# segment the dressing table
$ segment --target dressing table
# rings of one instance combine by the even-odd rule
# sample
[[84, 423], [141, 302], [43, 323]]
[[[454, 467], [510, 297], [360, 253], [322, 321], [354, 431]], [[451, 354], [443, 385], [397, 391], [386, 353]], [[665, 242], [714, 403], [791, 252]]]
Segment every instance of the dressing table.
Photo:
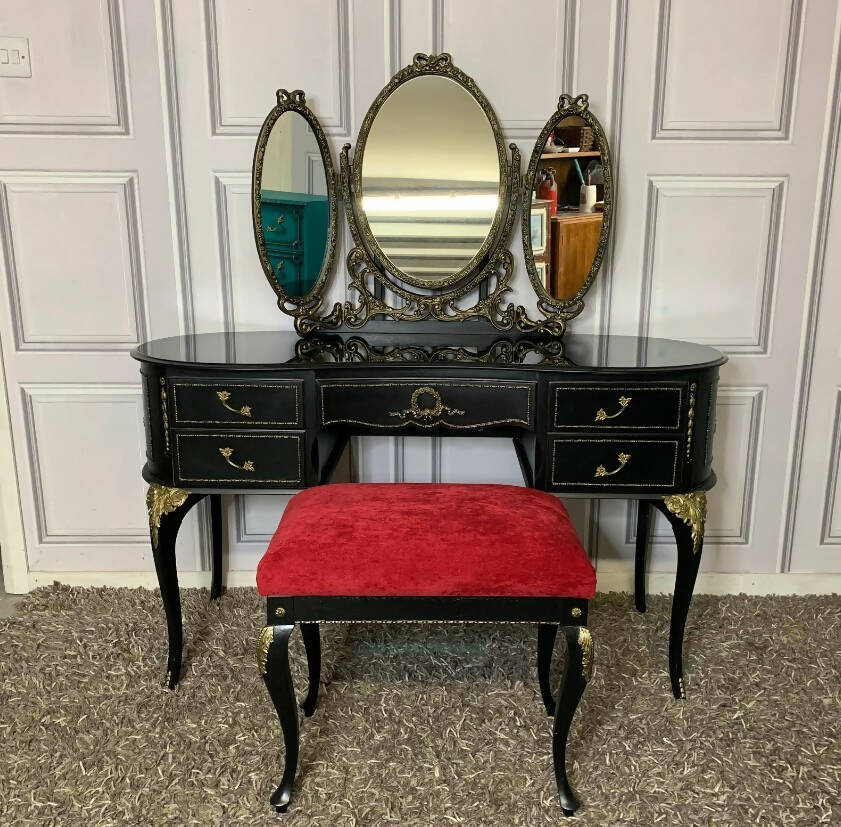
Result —
[[[178, 529], [189, 508], [209, 496], [212, 523], [212, 597], [220, 595], [222, 574], [221, 494], [295, 490], [327, 483], [351, 435], [446, 435], [511, 439], [526, 486], [570, 497], [622, 497], [639, 501], [635, 582], [637, 608], [643, 612], [647, 538], [651, 507], [664, 513], [676, 534], [677, 566], [669, 643], [669, 679], [676, 698], [685, 697], [682, 663], [683, 633], [702, 552], [707, 492], [716, 483], [711, 464], [719, 367], [727, 360], [711, 347], [653, 338], [576, 335], [565, 330], [581, 311], [606, 249], [614, 204], [608, 141], [585, 96], [564, 95], [538, 138], [523, 184], [515, 146], [506, 148], [491, 104], [448, 55], [417, 55], [376, 97], [365, 117], [352, 160], [349, 143], [342, 152], [337, 176], [323, 131], [301, 91], [280, 90], [256, 142], [252, 197], [256, 250], [280, 309], [294, 317], [296, 332], [209, 333], [149, 341], [131, 352], [141, 364], [146, 422], [146, 481], [152, 547], [169, 630], [168, 686], [175, 687], [181, 670], [182, 622], [174, 550]], [[602, 183], [597, 204], [603, 212], [600, 236], [589, 268], [557, 290], [545, 276], [547, 254], [536, 237], [531, 206], [540, 162], [560, 131], [591, 130], [594, 149], [570, 154], [565, 163], [579, 163], [577, 153], [599, 161]], [[520, 204], [524, 264], [537, 297], [538, 318], [507, 301], [515, 259], [507, 246]], [[325, 307], [325, 288], [332, 273], [341, 201], [354, 245], [345, 259], [350, 299]], [[303, 178], [282, 165], [298, 153], [311, 173]]]

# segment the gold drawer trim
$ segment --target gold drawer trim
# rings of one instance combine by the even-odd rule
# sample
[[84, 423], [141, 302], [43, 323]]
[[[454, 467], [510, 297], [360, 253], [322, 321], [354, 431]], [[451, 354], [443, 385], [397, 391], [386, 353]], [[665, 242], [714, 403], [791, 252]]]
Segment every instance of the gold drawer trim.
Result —
[[[629, 430], [667, 430], [679, 429], [681, 425], [683, 394], [686, 385], [671, 386], [655, 385], [648, 385], [628, 387], [611, 384], [598, 385], [564, 384], [552, 383], [553, 401], [553, 410], [552, 427], [556, 429], [607, 428], [614, 429], [625, 428]], [[617, 418], [620, 414], [598, 418], [599, 411], [594, 412], [596, 419], [592, 422], [583, 422], [579, 424], [559, 424], [558, 419], [558, 391], [615, 391], [623, 396], [628, 393], [678, 391], [678, 398], [676, 423], [672, 425], [627, 425], [605, 421]], [[619, 413], [623, 413], [632, 400], [628, 398], [628, 404], [622, 406]]]
[[[265, 483], [303, 483], [302, 466], [302, 449], [303, 435], [287, 434], [240, 433], [209, 433], [175, 434], [176, 450], [176, 480], [187, 482], [201, 482], [250, 483], [254, 484]], [[216, 438], [228, 440], [234, 440], [243, 437], [250, 439], [291, 439], [297, 442], [297, 479], [237, 478], [199, 478], [182, 476], [181, 471], [180, 443], [181, 439], [197, 438]], [[224, 444], [219, 450], [228, 449]]]
[[[295, 403], [295, 417], [292, 421], [284, 420], [258, 420], [248, 419], [247, 424], [252, 425], [273, 425], [298, 426], [301, 421], [301, 380], [291, 380], [287, 382], [254, 384], [214, 382], [206, 383], [178, 382], [170, 380], [173, 393], [173, 399], [174, 419], [176, 424], [230, 424], [233, 420], [191, 419], [180, 419], [178, 414], [177, 391], [178, 387], [193, 387], [217, 389], [215, 400], [219, 401], [218, 392], [227, 392], [231, 389], [260, 388], [267, 388], [277, 390], [293, 390]], [[244, 416], [251, 416], [251, 407], [247, 406], [250, 412]], [[232, 412], [243, 414], [242, 410]], [[223, 404], [227, 400], [222, 400]]]
[[[670, 488], [675, 486], [676, 481], [679, 451], [679, 442], [675, 440], [641, 440], [617, 438], [611, 439], [567, 439], [552, 437], [552, 467], [551, 484], [558, 486], [624, 487], [651, 488]], [[674, 446], [674, 458], [672, 472], [672, 481], [668, 483], [650, 483], [594, 482], [574, 481], [558, 481], [555, 477], [557, 449], [558, 443], [583, 443], [588, 444], [605, 443], [670, 445]], [[630, 454], [623, 451], [624, 455], [630, 458]]]
[[326, 419], [324, 389], [331, 388], [354, 388], [359, 389], [393, 387], [398, 388], [429, 389], [420, 383], [431, 381], [427, 376], [416, 381], [396, 382], [381, 382], [375, 381], [355, 383], [331, 382], [320, 382], [321, 421], [322, 425], [341, 424], [357, 424], [372, 428], [391, 429], [404, 427], [411, 424], [424, 428], [439, 426], [461, 430], [482, 429], [492, 425], [503, 424], [519, 424], [530, 428], [532, 424], [532, 416], [531, 405], [534, 386], [530, 384], [496, 384], [469, 382], [456, 382], [446, 380], [435, 382], [437, 386], [434, 390], [440, 392], [447, 388], [476, 388], [500, 390], [526, 390], [526, 420], [518, 417], [496, 420], [487, 420], [474, 424], [463, 425], [442, 421], [425, 424], [414, 419], [392, 424], [379, 424], [357, 419]]

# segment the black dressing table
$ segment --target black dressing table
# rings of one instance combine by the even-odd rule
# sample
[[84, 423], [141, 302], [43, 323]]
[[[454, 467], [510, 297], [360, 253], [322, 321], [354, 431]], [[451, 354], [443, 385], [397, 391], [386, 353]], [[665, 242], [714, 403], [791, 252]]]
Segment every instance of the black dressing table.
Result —
[[391, 323], [383, 331], [348, 331], [302, 337], [290, 332], [217, 333], [148, 341], [132, 353], [141, 363], [145, 401], [147, 462], [144, 468], [153, 550], [169, 631], [168, 684], [174, 688], [181, 668], [182, 626], [174, 543], [184, 514], [205, 496], [210, 496], [212, 531], [212, 598], [221, 594], [222, 566], [221, 494], [293, 490], [327, 483], [350, 436], [370, 434], [476, 436], [512, 439], [526, 486], [571, 496], [630, 498], [639, 502], [635, 585], [637, 609], [644, 610], [645, 558], [650, 509], [657, 508], [668, 518], [676, 538], [677, 566], [669, 646], [669, 670], [674, 697], [684, 697], [682, 658], [683, 632], [701, 556], [707, 491], [716, 481], [711, 467], [718, 368], [726, 358], [709, 347], [669, 340], [570, 335], [560, 338], [511, 333], [467, 333], [464, 326], [439, 325], [428, 332]]

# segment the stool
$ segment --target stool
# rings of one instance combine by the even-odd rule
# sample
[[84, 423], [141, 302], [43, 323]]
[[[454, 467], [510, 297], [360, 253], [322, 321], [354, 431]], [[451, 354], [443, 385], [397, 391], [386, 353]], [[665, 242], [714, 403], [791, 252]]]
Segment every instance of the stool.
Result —
[[[290, 501], [257, 571], [258, 591], [267, 598], [267, 625], [259, 634], [257, 662], [282, 726], [286, 755], [282, 780], [270, 802], [280, 813], [288, 808], [297, 767], [299, 737], [298, 716], [288, 656], [288, 640], [299, 623], [307, 656], [309, 685], [302, 707], [307, 717], [314, 713], [320, 681], [320, 622], [510, 622], [538, 624], [537, 668], [542, 698], [548, 714], [553, 717], [553, 760], [561, 807], [568, 816], [580, 806], [567, 780], [565, 760], [566, 744], [571, 721], [593, 668], [593, 643], [587, 624], [588, 603], [595, 593], [596, 575], [562, 503], [550, 494], [516, 486], [436, 484], [348, 484], [323, 485], [296, 494]], [[566, 645], [566, 665], [556, 703], [548, 680], [551, 657], [559, 625]]]

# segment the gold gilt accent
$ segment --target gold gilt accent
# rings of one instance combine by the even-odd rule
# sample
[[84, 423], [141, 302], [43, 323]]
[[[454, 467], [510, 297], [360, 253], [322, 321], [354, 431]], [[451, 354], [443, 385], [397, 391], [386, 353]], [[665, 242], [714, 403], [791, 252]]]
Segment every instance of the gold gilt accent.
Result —
[[596, 412], [595, 421], [597, 422], [615, 418], [621, 415], [633, 399], [629, 397], [620, 396], [618, 401], [621, 408], [616, 413], [608, 415], [604, 409], [605, 408], [601, 408]]
[[274, 631], [272, 626], [267, 626], [262, 628], [259, 634], [257, 643], [256, 652], [257, 663], [260, 675], [263, 676], [266, 674], [266, 665], [270, 646], [273, 640]]
[[170, 442], [168, 422], [167, 401], [166, 380], [162, 376], [159, 381], [161, 386], [160, 396], [162, 408], [162, 416], [165, 441], [165, 453], [170, 454]]
[[684, 678], [680, 676], [679, 681], [680, 698], [686, 700], [686, 695], [684, 682]]
[[687, 429], [686, 454], [688, 460], [691, 456], [695, 411], [695, 406], [697, 385], [694, 381], [690, 386], [689, 397], [688, 422]]
[[699, 553], [704, 534], [707, 501], [705, 492], [701, 491], [685, 494], [664, 496], [663, 499], [667, 509], [692, 529], [693, 553]]
[[580, 608], [576, 607], [571, 610], [571, 614], [573, 618], [580, 618], [582, 615], [582, 611]]
[[252, 415], [250, 406], [244, 404], [241, 408], [237, 409], [227, 404], [227, 403], [231, 396], [231, 393], [227, 391], [217, 391], [217, 396], [224, 408], [230, 411], [250, 418]]
[[611, 471], [607, 471], [604, 465], [597, 466], [594, 476], [597, 477], [609, 476], [617, 473], [623, 469], [631, 457], [631, 454], [619, 453], [617, 457], [619, 463], [618, 467]]
[[284, 607], [277, 607], [275, 610], [275, 615], [278, 617], [284, 617], [286, 613], [286, 611]]
[[579, 627], [578, 632], [578, 644], [581, 648], [582, 652], [582, 668], [585, 679], [588, 683], [591, 679], [593, 671], [593, 642], [591, 634], [587, 627]]
[[237, 469], [251, 472], [255, 471], [255, 467], [253, 461], [249, 460], [244, 461], [242, 465], [238, 465], [230, 459], [235, 450], [229, 447], [225, 447], [223, 448], [218, 448], [219, 452], [228, 464]]
[[[448, 415], [464, 415], [465, 411], [449, 407], [443, 404], [440, 394], [435, 388], [428, 386], [422, 386], [413, 391], [410, 401], [410, 407], [401, 411], [395, 411], [389, 412], [389, 416], [403, 418], [411, 417], [421, 421], [439, 418], [444, 412]], [[425, 395], [431, 396], [434, 402], [433, 407], [420, 407], [418, 400]]]
[[159, 542], [159, 530], [162, 516], [172, 512], [182, 505], [188, 497], [188, 493], [180, 489], [167, 487], [152, 483], [148, 488], [146, 498], [146, 503], [149, 516], [149, 522], [153, 548], [157, 549]]

